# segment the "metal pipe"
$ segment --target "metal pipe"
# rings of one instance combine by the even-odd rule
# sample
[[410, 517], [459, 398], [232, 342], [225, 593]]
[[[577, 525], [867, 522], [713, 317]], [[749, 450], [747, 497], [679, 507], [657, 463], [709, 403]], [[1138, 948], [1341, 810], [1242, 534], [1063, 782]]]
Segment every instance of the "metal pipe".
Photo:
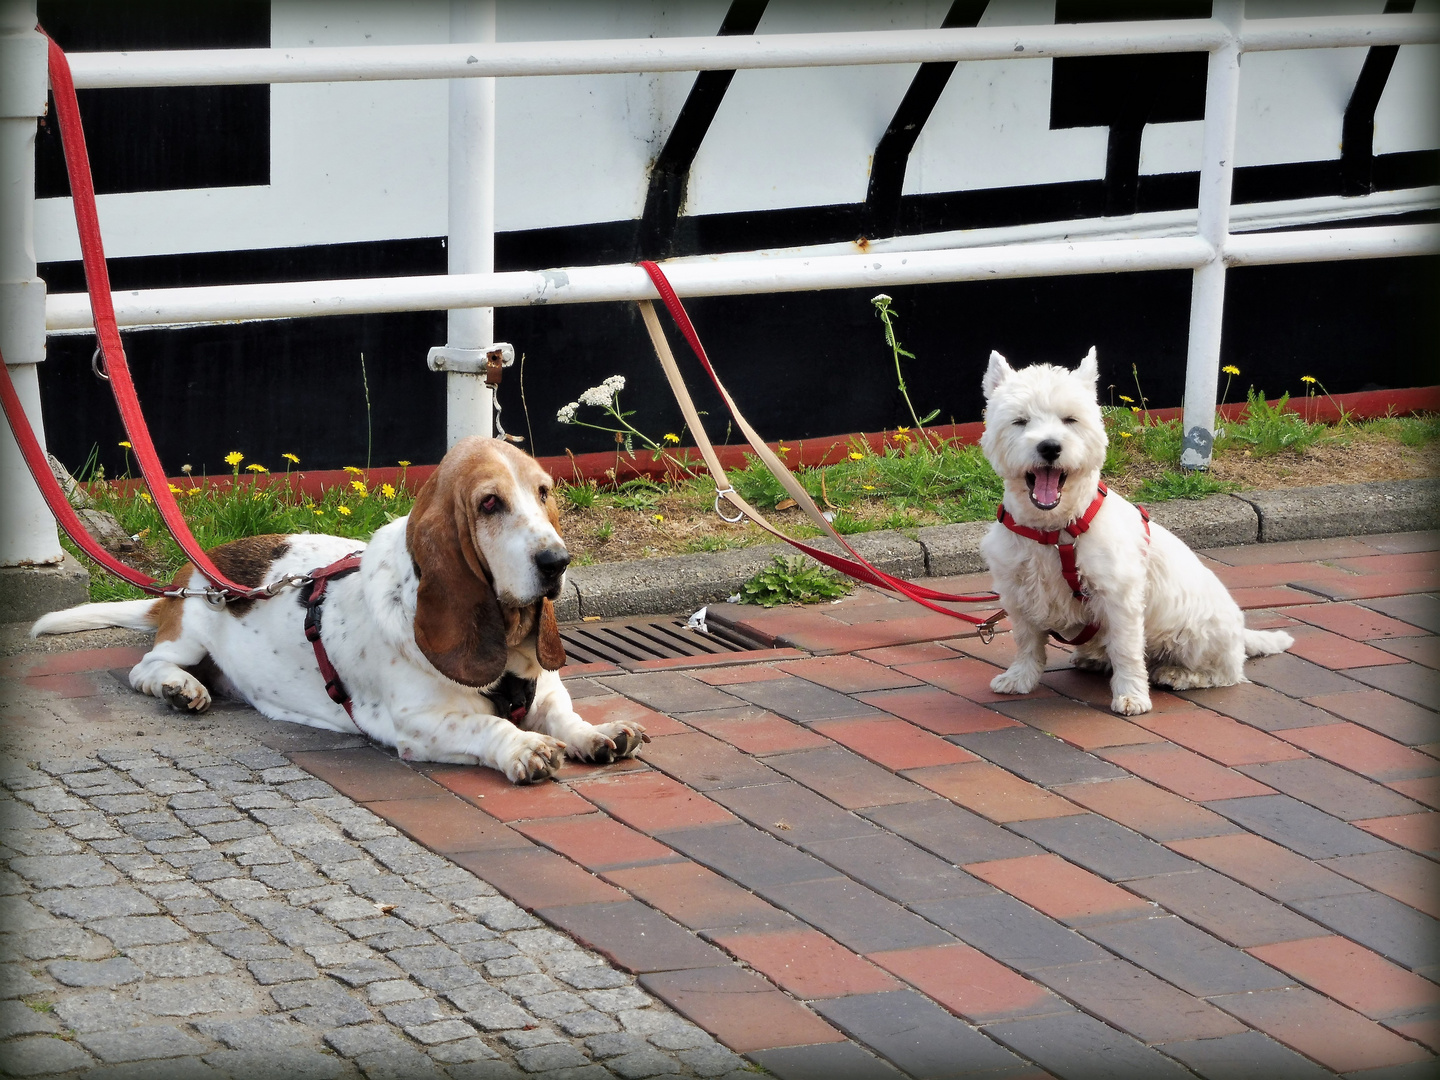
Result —
[[[270, 49], [76, 53], [70, 57], [77, 87], [84, 89], [124, 87], [491, 77], [747, 69], [1201, 51], [1212, 51], [1235, 39], [1220, 21], [1213, 19], [1026, 26], [709, 37]], [[1257, 20], [1246, 24], [1241, 47], [1267, 50], [1427, 43], [1440, 38], [1440, 20], [1429, 14]]]
[[1424, 256], [1440, 253], [1440, 224], [1321, 230], [1233, 235], [1226, 241], [1224, 257], [1228, 266], [1258, 266], [1313, 261], [1312, 251], [1318, 246], [1326, 252], [1325, 261]]
[[1226, 266], [1223, 256], [1228, 235], [1239, 97], [1240, 67], [1239, 35], [1244, 17], [1244, 0], [1214, 0], [1211, 14], [1231, 32], [1230, 41], [1209, 54], [1198, 203], [1197, 234], [1215, 254], [1194, 272], [1185, 376], [1181, 467], [1192, 469], [1209, 468], [1214, 440], [1214, 421], [1224, 309]]
[[[38, 118], [45, 110], [47, 86], [47, 49], [45, 39], [35, 31], [36, 7], [34, 0], [3, 0], [0, 4], [0, 350], [35, 433], [44, 446], [37, 368], [45, 354], [45, 283], [37, 277], [33, 234], [35, 142]], [[0, 441], [0, 565], [53, 564], [63, 560], [55, 522], [28, 471], [8, 424]]]
[[[452, 79], [449, 86], [447, 266], [450, 275], [488, 275], [494, 272], [496, 83], [494, 78]], [[493, 395], [483, 375], [452, 371], [446, 372], [446, 446], [451, 446], [466, 435], [493, 435]], [[447, 315], [447, 348], [479, 355], [494, 343], [494, 307], [463, 307], [450, 309]], [[451, 41], [494, 43], [496, 35], [496, 0], [450, 0]]]

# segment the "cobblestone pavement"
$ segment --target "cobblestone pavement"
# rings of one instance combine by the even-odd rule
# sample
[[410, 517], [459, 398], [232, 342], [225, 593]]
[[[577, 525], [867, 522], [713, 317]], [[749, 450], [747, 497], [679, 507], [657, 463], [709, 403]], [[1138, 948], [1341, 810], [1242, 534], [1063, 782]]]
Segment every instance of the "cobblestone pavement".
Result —
[[287, 1069], [411, 1076], [407, 1069], [582, 1069], [625, 1076], [732, 1070], [747, 1058], [786, 1080], [991, 1077], [1417, 1078], [1434, 1076], [1440, 1039], [1440, 849], [1439, 535], [1408, 534], [1218, 549], [1205, 554], [1258, 626], [1286, 626], [1298, 639], [1290, 653], [1248, 664], [1251, 685], [1155, 696], [1151, 715], [1112, 717], [1106, 681], [1071, 670], [1062, 650], [1036, 694], [1001, 698], [987, 684], [1010, 656], [1005, 634], [986, 646], [948, 620], [868, 589], [821, 609], [711, 609], [775, 642], [776, 649], [712, 662], [645, 661], [567, 669], [580, 711], [596, 721], [635, 717], [655, 736], [641, 760], [601, 769], [567, 766], [556, 782], [516, 789], [488, 770], [404, 763], [358, 740], [265, 721], [234, 705], [188, 721], [128, 692], [108, 670], [134, 662], [130, 648], [7, 660], [24, 687], [6, 725], [24, 751], [7, 774], [17, 829], [4, 901], [17, 913], [5, 1000], [9, 1051], [119, 1062], [135, 1044], [152, 1057], [243, 1072], [268, 1055]]
[[113, 646], [77, 652], [26, 653], [6, 659], [5, 750], [0, 776], [0, 1036], [0, 1070], [8, 1074], [164, 1078], [419, 1078], [721, 1076], [747, 1064], [636, 985], [633, 978], [533, 917], [468, 871], [426, 850], [256, 738], [286, 745], [291, 729], [229, 704], [197, 722], [131, 692], [119, 677], [138, 651]]

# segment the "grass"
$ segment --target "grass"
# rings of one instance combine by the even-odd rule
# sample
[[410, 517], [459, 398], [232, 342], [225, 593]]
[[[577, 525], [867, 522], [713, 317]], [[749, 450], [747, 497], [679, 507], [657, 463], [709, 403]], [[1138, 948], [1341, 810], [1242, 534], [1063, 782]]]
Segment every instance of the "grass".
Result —
[[[1102, 409], [1110, 441], [1103, 476], [1136, 501], [1153, 504], [1235, 490], [1239, 485], [1225, 478], [1227, 461], [1262, 458], [1297, 461], [1306, 449], [1367, 443], [1414, 450], [1440, 441], [1440, 416], [1419, 416], [1320, 424], [1266, 402], [1252, 390], [1246, 414], [1217, 431], [1215, 474], [1179, 470], [1180, 421], [1156, 421], [1143, 409], [1120, 406]], [[857, 442], [837, 464], [796, 470], [795, 478], [832, 517], [836, 531], [849, 535], [880, 529], [907, 531], [926, 525], [990, 519], [1004, 489], [978, 447], [945, 442], [931, 447], [902, 429], [886, 436], [881, 450]], [[618, 484], [591, 481], [557, 483], [569, 531], [578, 534], [576, 565], [655, 554], [724, 551], [767, 540], [754, 526], [724, 526], [713, 516], [714, 486], [707, 476], [631, 480]], [[365, 471], [354, 468], [348, 481], [313, 498], [296, 492], [287, 473], [272, 475], [235, 461], [231, 488], [188, 479], [177, 486], [177, 497], [201, 546], [207, 548], [248, 535], [318, 531], [367, 541], [377, 528], [409, 512], [414, 497], [403, 477], [392, 487], [371, 485]], [[132, 562], [158, 579], [169, 581], [184, 561], [147, 494], [90, 477], [90, 488], [98, 509], [112, 513], [141, 544]], [[758, 460], [748, 456], [745, 467], [729, 473], [737, 492], [797, 538], [815, 537], [820, 531], [787, 506], [788, 494]], [[103, 572], [91, 576], [92, 600], [139, 598], [139, 591]]]

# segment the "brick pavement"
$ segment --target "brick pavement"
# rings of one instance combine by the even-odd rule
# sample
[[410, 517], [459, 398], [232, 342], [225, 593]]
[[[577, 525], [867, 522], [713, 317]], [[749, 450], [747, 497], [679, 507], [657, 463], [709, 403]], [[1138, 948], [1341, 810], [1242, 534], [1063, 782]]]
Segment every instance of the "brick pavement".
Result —
[[[655, 737], [642, 760], [604, 769], [568, 766], [555, 783], [516, 789], [488, 770], [406, 764], [352, 739], [269, 724], [263, 742], [341, 795], [313, 795], [317, 810], [340, 798], [463, 870], [483, 914], [437, 924], [525, 935], [484, 922], [492, 903], [519, 919], [529, 913], [610, 960], [629, 994], [652, 994], [726, 1046], [782, 1078], [1003, 1076], [1402, 1077], [1434, 1075], [1440, 1040], [1440, 897], [1433, 859], [1440, 856], [1440, 730], [1435, 705], [1440, 535], [1408, 534], [1219, 549], [1205, 553], [1259, 626], [1286, 626], [1298, 639], [1292, 653], [1249, 663], [1250, 685], [1155, 696], [1155, 712], [1127, 720], [1108, 714], [1105, 680], [1070, 670], [1060, 649], [1039, 691], [1018, 699], [991, 694], [987, 682], [1010, 655], [1004, 635], [987, 647], [949, 621], [866, 590], [835, 606], [801, 609], [715, 609], [776, 643], [778, 650], [707, 665], [660, 662], [567, 671], [581, 710], [593, 718], [638, 717]], [[421, 978], [455, 951], [437, 931], [434, 944], [397, 939], [379, 962], [417, 966], [382, 983], [410, 986], [430, 1006], [333, 1030], [386, 1032], [394, 1042], [331, 1041], [331, 1049], [366, 1068], [366, 1053], [424, 1051], [414, 1031], [473, 1022], [465, 1008]], [[105, 717], [92, 669], [127, 663], [129, 657], [73, 655], [22, 671], [31, 692], [82, 722]], [[541, 1020], [530, 985], [503, 964], [535, 955], [518, 942], [512, 955], [478, 965], [565, 1047], [589, 1063], [610, 1051], [550, 1027], [588, 1004], [581, 986], [545, 985], [554, 1019]], [[76, 882], [72, 907], [49, 908], [50, 930], [104, 935], [111, 922], [157, 916], [87, 912]], [[271, 995], [265, 1022], [296, 1029], [340, 999]], [[353, 965], [379, 934], [341, 940], [307, 961]], [[528, 1068], [508, 1031], [457, 1038]], [[217, 1034], [166, 1017], [166, 1054]], [[644, 1021], [588, 1003], [637, 1038], [669, 1010], [648, 1004]], [[604, 1060], [624, 1077], [656, 1074], [675, 1064], [616, 1056]], [[374, 1008], [335, 974], [282, 985], [331, 988], [359, 1008]], [[146, 948], [109, 938], [120, 955], [61, 962], [140, 965]], [[94, 847], [80, 830], [121, 824], [98, 816], [45, 834]], [[42, 896], [58, 891], [44, 880], [14, 878], [10, 889]], [[264, 878], [222, 850], [248, 888]], [[66, 1052], [96, 1052], [77, 1033]], [[38, 1046], [43, 1038], [21, 1033], [9, 1045]], [[66, 994], [47, 983], [40, 1003]]]

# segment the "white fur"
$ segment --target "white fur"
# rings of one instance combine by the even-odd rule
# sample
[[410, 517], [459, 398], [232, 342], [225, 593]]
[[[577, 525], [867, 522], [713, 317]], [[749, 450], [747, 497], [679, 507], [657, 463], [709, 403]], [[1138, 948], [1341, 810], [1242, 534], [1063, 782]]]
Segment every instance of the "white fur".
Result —
[[[992, 689], [1003, 694], [1033, 692], [1045, 668], [1047, 630], [1074, 638], [1087, 623], [1099, 625], [1099, 633], [1075, 652], [1076, 667], [1112, 672], [1112, 711], [1127, 716], [1150, 711], [1149, 681], [1176, 689], [1234, 685], [1246, 681], [1243, 671], [1245, 656], [1278, 653], [1294, 643], [1289, 633], [1246, 630], [1242, 612], [1215, 576], [1180, 539], [1153, 522], [1148, 543], [1139, 510], [1112, 491], [1075, 545], [1076, 566], [1089, 594], [1088, 602], [1077, 601], [1062, 576], [1058, 551], [995, 523], [980, 545], [1013, 628], [1016, 656], [1010, 668], [992, 681]], [[1084, 513], [1095, 496], [1108, 442], [1095, 394], [1098, 370], [1094, 348], [1074, 371], [1040, 363], [1016, 372], [998, 352], [992, 353], [983, 383], [987, 406], [982, 448], [1005, 485], [1004, 505], [1017, 524], [1045, 531], [1061, 529]], [[1054, 465], [1067, 473], [1058, 506], [1046, 512], [1033, 503], [1025, 475], [1046, 464], [1036, 448], [1048, 440], [1061, 444]]]
[[[242, 614], [212, 608], [201, 597], [183, 600], [179, 635], [159, 642], [129, 673], [132, 687], [198, 713], [210, 706], [210, 692], [189, 670], [209, 656], [224, 674], [216, 689], [244, 700], [270, 718], [348, 733], [358, 732], [399, 751], [402, 758], [491, 766], [516, 783], [551, 776], [565, 756], [598, 762], [634, 754], [645, 737], [643, 726], [629, 721], [593, 726], [577, 714], [558, 672], [543, 670], [537, 658], [535, 632], [508, 652], [506, 671], [536, 681], [536, 695], [529, 713], [518, 725], [499, 715], [482, 690], [452, 681], [435, 668], [417, 644], [414, 630], [419, 580], [407, 542], [407, 517], [378, 529], [368, 546], [335, 536], [303, 534], [289, 537], [286, 553], [271, 563], [264, 581], [308, 573], [363, 548], [360, 571], [328, 583], [322, 611], [323, 643], [353, 701], [354, 721], [327, 696], [312, 647], [303, 633], [304, 608], [293, 588], [256, 603]], [[504, 604], [521, 607], [540, 602], [547, 588], [533, 561], [536, 551], [562, 544], [530, 484], [522, 483], [512, 467], [504, 492], [505, 511], [480, 521], [472, 538], [494, 575], [494, 591]], [[34, 635], [109, 626], [153, 629], [163, 600], [86, 605], [42, 617], [31, 630]], [[186, 585], [201, 589], [206, 581], [195, 571]]]

